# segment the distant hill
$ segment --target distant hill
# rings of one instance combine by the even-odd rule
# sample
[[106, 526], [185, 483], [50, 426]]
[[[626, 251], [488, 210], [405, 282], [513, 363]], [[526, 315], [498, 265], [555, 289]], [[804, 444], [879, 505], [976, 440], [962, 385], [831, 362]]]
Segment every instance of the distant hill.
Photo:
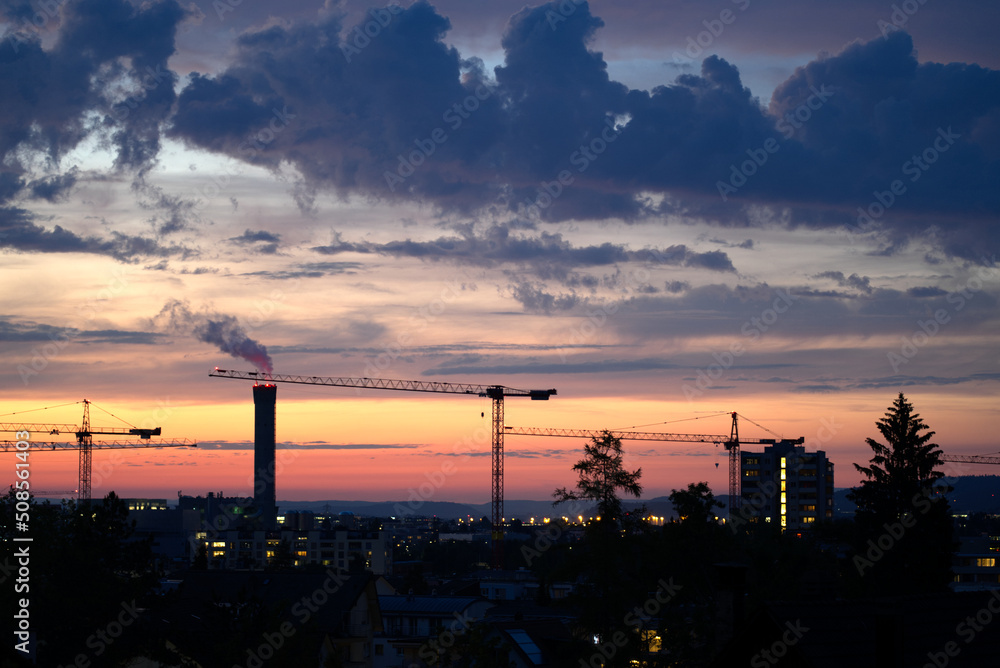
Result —
[[[949, 501], [956, 512], [979, 512], [1000, 513], [1000, 476], [992, 475], [977, 476], [964, 476], [953, 479], [952, 484], [954, 490], [949, 496]], [[388, 501], [380, 502], [333, 500], [312, 501], [278, 501], [281, 512], [308, 510], [318, 513], [329, 512], [336, 514], [347, 511], [360, 516], [377, 517], [388, 517], [400, 515], [402, 510], [411, 508], [406, 501]], [[491, 516], [491, 507], [490, 503], [472, 504], [438, 501], [426, 501], [414, 510], [411, 515], [452, 519], [472, 517], [477, 519]], [[504, 507], [506, 516], [527, 521], [532, 517], [559, 516], [567, 512], [564, 506], [553, 506], [550, 500], [505, 500]], [[640, 502], [626, 501], [624, 505], [628, 509], [635, 509], [644, 503], [649, 514], [669, 518], [675, 517], [673, 506], [665, 495]], [[846, 499], [849, 488], [835, 489], [835, 517], [852, 517], [856, 508]], [[719, 513], [725, 516], [728, 505], [728, 495], [722, 495], [716, 498], [726, 506]]]
[[[473, 504], [427, 501], [407, 513], [411, 506], [405, 501], [386, 501], [382, 502], [329, 500], [307, 501], [278, 501], [281, 512], [300, 511], [306, 510], [318, 513], [328, 512], [335, 514], [351, 512], [358, 516], [377, 517], [388, 517], [397, 516], [405, 513], [409, 516], [439, 517], [443, 519], [474, 518], [490, 517], [491, 503]], [[554, 506], [550, 500], [515, 500], [504, 501], [504, 509], [507, 517], [528, 521], [532, 517], [538, 518], [559, 516], [567, 512], [566, 506]], [[667, 497], [660, 497], [642, 502], [624, 502], [627, 509], [635, 509], [644, 504], [649, 514], [671, 518], [674, 514], [673, 507]], [[592, 507], [587, 513], [593, 513]]]
[[[993, 513], [1000, 513], [1000, 476], [994, 475], [983, 475], [979, 476], [963, 476], [954, 478], [949, 481], [954, 490], [948, 495], [948, 500], [953, 512], [968, 513], [980, 512]], [[835, 515], [840, 516], [853, 516], [856, 506], [845, 498], [851, 489], [835, 489]]]

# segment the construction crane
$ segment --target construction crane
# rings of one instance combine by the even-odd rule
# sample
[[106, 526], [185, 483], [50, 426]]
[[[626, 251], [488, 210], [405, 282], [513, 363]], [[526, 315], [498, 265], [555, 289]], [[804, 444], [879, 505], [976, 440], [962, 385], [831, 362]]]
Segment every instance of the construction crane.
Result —
[[301, 376], [234, 371], [216, 368], [208, 376], [234, 379], [357, 388], [459, 394], [490, 398], [492, 402], [492, 479], [491, 512], [493, 547], [493, 567], [496, 571], [502, 568], [503, 533], [504, 419], [504, 398], [509, 397], [526, 397], [532, 400], [546, 400], [557, 393], [556, 389], [538, 390], [521, 390], [499, 385], [483, 385], [443, 382], [365, 378]]
[[804, 443], [804, 438], [790, 439], [739, 438], [736, 413], [732, 412], [731, 435], [674, 434], [668, 433], [609, 430], [596, 430], [574, 429], [505, 427], [506, 434], [584, 438], [598, 438], [607, 433], [621, 440], [646, 440], [703, 443], [711, 443], [724, 446], [729, 453], [729, 507], [730, 517], [739, 511], [742, 497], [740, 444], [771, 445], [780, 442], [798, 445]]
[[[111, 427], [92, 428], [90, 420], [90, 400], [83, 399], [83, 420], [80, 426], [69, 424], [37, 423], [0, 423], [0, 432], [26, 432], [33, 434], [44, 433], [48, 435], [73, 434], [77, 440], [73, 443], [30, 440], [32, 451], [73, 450], [79, 450], [79, 485], [77, 493], [79, 501], [89, 501], [91, 497], [92, 457], [92, 449], [121, 449], [175, 447], [196, 447], [198, 443], [185, 439], [177, 439], [152, 441], [150, 437], [161, 435], [161, 428]], [[104, 441], [94, 442], [92, 437], [96, 435], [124, 435], [139, 436], [139, 441], [124, 440]], [[0, 441], [0, 450], [5, 452], [15, 449], [17, 441]]]

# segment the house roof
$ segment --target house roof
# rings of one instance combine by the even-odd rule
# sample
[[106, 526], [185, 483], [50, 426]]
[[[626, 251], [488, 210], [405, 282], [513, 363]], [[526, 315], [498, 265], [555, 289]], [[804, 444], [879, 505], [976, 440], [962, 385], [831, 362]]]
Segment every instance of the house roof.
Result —
[[180, 654], [207, 666], [232, 652], [239, 654], [260, 644], [263, 632], [270, 633], [288, 647], [283, 653], [289, 654], [293, 645], [303, 648], [306, 655], [317, 654], [324, 638], [339, 638], [352, 636], [350, 612], [364, 596], [370, 601], [369, 618], [376, 632], [381, 630], [381, 621], [375, 596], [374, 577], [368, 573], [349, 573], [331, 570], [324, 572], [284, 572], [191, 571], [185, 574], [177, 590], [166, 596], [149, 621], [156, 626], [162, 638]]
[[329, 632], [336, 632], [358, 599], [373, 580], [369, 573], [350, 573], [331, 569], [325, 572], [256, 572], [234, 571], [191, 571], [184, 576], [178, 590], [178, 599], [197, 599], [209, 602], [233, 602], [251, 599], [257, 599], [270, 606], [288, 611], [293, 616], [296, 610], [309, 610], [321, 628]]
[[378, 597], [380, 609], [384, 615], [403, 614], [416, 614], [448, 616], [463, 611], [475, 603], [486, 601], [482, 597], [456, 596], [419, 596], [403, 595], [387, 596], [383, 595]]
[[501, 622], [493, 622], [492, 626], [500, 633], [506, 645], [513, 651], [520, 655], [526, 665], [542, 666], [558, 664], [564, 659], [575, 641], [567, 626], [558, 619], [537, 619]]

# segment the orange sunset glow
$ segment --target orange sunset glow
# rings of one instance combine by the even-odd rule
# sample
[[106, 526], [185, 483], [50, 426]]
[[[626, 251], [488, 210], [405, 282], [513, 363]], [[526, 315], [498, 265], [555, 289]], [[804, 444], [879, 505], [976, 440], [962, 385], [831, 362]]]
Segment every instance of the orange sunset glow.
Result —
[[[734, 411], [744, 438], [800, 437], [835, 463], [836, 487], [855, 486], [875, 422], [902, 390], [950, 454], [996, 453], [999, 291], [996, 96], [963, 102], [969, 89], [992, 90], [999, 58], [930, 5], [907, 30], [880, 31], [870, 16], [855, 24], [825, 6], [803, 26], [775, 7], [732, 8], [735, 24], [693, 56], [685, 54], [705, 18], [695, 2], [631, 10], [614, 3], [575, 3], [565, 23], [505, 1], [472, 12], [465, 2], [407, 3], [392, 26], [358, 53], [331, 47], [366, 17], [367, 5], [353, 2], [245, 6], [221, 16], [179, 8], [150, 43], [120, 44], [79, 64], [70, 45], [92, 33], [82, 14], [46, 24], [9, 55], [48, 65], [12, 67], [22, 78], [0, 125], [0, 420], [80, 423], [83, 398], [92, 401], [94, 426], [160, 426], [165, 438], [194, 438], [199, 448], [94, 452], [94, 494], [157, 498], [251, 491], [254, 429], [251, 382], [208, 377], [213, 368], [321, 376], [402, 379], [559, 390], [548, 402], [507, 398], [505, 424], [511, 426], [728, 434]], [[491, 400], [481, 397], [279, 383], [277, 395], [278, 500], [403, 500], [450, 460], [455, 468], [434, 491], [435, 501], [489, 501]], [[727, 460], [721, 448], [687, 443], [625, 441], [628, 466], [642, 467], [645, 499], [706, 480], [717, 494], [727, 493]], [[545, 499], [574, 480], [580, 439], [507, 436], [505, 494], [509, 499]], [[34, 488], [62, 492], [78, 485], [75, 452], [39, 452]], [[859, 83], [857, 72], [901, 72], [892, 82]], [[66, 72], [66, 82], [26, 73]]]

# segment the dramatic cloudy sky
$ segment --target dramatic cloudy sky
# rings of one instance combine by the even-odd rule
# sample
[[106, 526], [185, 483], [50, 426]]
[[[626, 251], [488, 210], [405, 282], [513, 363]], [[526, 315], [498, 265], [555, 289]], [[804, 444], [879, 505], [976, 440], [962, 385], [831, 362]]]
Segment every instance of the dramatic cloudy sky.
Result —
[[[507, 401], [507, 424], [719, 434], [729, 430], [728, 410], [743, 414], [742, 435], [802, 437], [834, 459], [839, 487], [858, 483], [851, 463], [868, 460], [864, 439], [900, 390], [912, 400], [948, 453], [997, 452], [1000, 211], [1000, 5], [982, 0], [884, 2], [867, 0], [566, 1], [533, 6], [502, 0], [395, 3], [229, 0], [69, 0], [57, 3], [0, 0], [0, 421], [77, 422], [81, 405], [26, 412], [90, 398], [96, 425], [157, 424], [169, 436], [197, 438], [201, 449], [95, 453], [94, 493], [160, 496], [211, 491], [249, 494], [253, 425], [249, 383], [207, 377], [210, 368], [273, 368], [276, 373], [457, 381], [559, 391], [550, 402]], [[280, 385], [277, 421], [283, 459], [278, 498], [399, 499], [433, 478], [435, 500], [489, 500], [488, 399]], [[648, 498], [702, 479], [724, 493], [726, 463], [713, 446], [625, 442], [630, 466], [642, 466]], [[582, 444], [574, 440], [508, 437], [507, 498], [544, 498], [568, 483]], [[38, 488], [63, 491], [75, 487], [75, 454], [37, 454], [34, 472]]]

